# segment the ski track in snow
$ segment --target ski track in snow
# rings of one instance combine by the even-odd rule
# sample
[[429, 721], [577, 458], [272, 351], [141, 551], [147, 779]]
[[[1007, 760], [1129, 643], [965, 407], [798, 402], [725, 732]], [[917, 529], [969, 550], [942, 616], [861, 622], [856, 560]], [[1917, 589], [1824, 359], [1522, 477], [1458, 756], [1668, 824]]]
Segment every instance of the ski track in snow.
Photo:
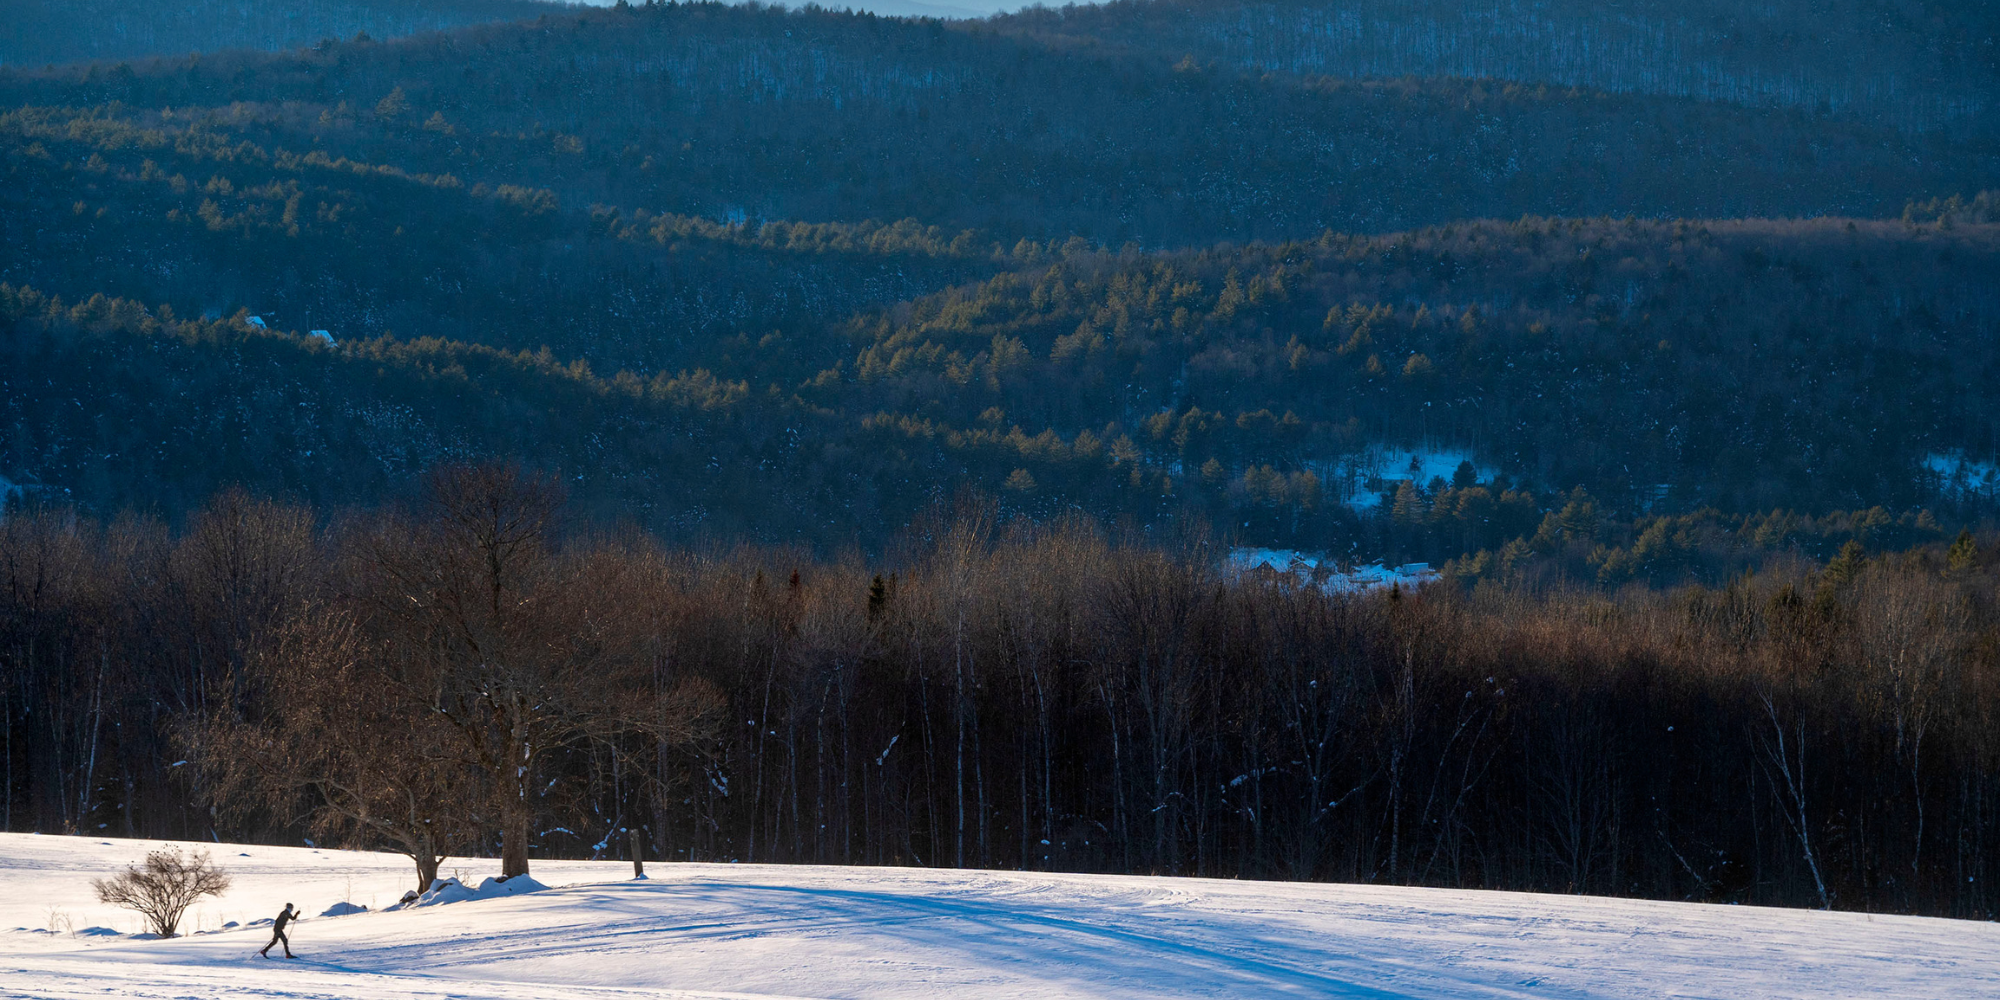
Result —
[[[615, 1000], [619, 998], [1257, 998], [1710, 998], [1733, 1000], [1840, 997], [2000, 997], [2000, 925], [1979, 922], [1530, 894], [1345, 885], [893, 868], [652, 863], [647, 881], [630, 881], [626, 862], [534, 862], [547, 891], [400, 911], [301, 920], [290, 933], [299, 961], [259, 959], [268, 927], [209, 928], [274, 915], [288, 900], [310, 915], [342, 901], [389, 904], [414, 883], [409, 862], [393, 854], [202, 844], [236, 879], [229, 894], [194, 910], [182, 929], [206, 931], [169, 941], [34, 931], [49, 925], [139, 931], [137, 915], [96, 904], [87, 882], [139, 859], [159, 842], [0, 834], [0, 996], [356, 1000]], [[490, 859], [450, 859], [443, 868], [475, 879], [498, 868]]]

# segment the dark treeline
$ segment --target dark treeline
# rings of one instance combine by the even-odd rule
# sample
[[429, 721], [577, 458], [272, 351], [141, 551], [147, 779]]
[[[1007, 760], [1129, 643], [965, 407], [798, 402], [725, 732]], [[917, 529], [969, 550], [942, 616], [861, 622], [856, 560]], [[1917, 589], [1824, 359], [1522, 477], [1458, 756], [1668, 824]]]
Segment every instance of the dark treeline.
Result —
[[0, 683], [6, 828], [389, 847], [430, 870], [453, 853], [499, 851], [513, 872], [539, 857], [618, 856], [633, 826], [654, 858], [941, 865], [1384, 882], [1840, 907], [1991, 918], [1999, 911], [2000, 732], [1995, 537], [1809, 559], [1794, 549], [1721, 586], [1605, 591], [1533, 582], [1533, 565], [1461, 587], [1334, 592], [1285, 574], [1231, 575], [1198, 531], [1148, 543], [1074, 520], [1033, 525], [972, 497], [933, 512], [882, 557], [819, 559], [795, 550], [669, 548], [646, 536], [565, 527], [552, 481], [486, 466], [440, 469], [400, 508], [335, 516], [225, 493], [176, 532], [143, 518], [98, 522], [58, 508], [19, 513], [0, 525]]

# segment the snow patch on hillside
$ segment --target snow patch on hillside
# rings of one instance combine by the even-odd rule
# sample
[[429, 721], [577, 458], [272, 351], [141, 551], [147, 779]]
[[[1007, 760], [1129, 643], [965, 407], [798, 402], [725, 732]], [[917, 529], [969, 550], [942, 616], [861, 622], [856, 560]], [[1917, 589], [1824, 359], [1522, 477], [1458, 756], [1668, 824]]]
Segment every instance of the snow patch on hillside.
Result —
[[1495, 474], [1495, 470], [1480, 466], [1469, 450], [1453, 448], [1389, 449], [1377, 448], [1366, 453], [1371, 463], [1369, 469], [1387, 481], [1409, 480], [1419, 485], [1428, 485], [1433, 479], [1441, 478], [1449, 482], [1461, 464], [1472, 463], [1480, 480], [1490, 480]]
[[1961, 453], [1934, 453], [1926, 457], [1924, 467], [1939, 477], [1939, 485], [1947, 495], [1960, 499], [1984, 498], [1989, 500], [2000, 496], [2000, 463], [1974, 460]]
[[1321, 586], [1331, 592], [1362, 592], [1398, 586], [1408, 589], [1439, 578], [1437, 572], [1427, 563], [1420, 562], [1389, 566], [1379, 561], [1340, 569], [1337, 561], [1297, 551], [1257, 548], [1239, 548], [1231, 551], [1224, 561], [1225, 570], [1235, 573], [1248, 573], [1264, 569], [1296, 577], [1302, 582]]
[[1490, 482], [1499, 470], [1478, 463], [1468, 448], [1429, 446], [1413, 448], [1375, 444], [1342, 458], [1321, 472], [1331, 488], [1334, 497], [1356, 512], [1378, 509], [1401, 481], [1410, 481], [1419, 486], [1427, 486], [1435, 479], [1451, 481], [1462, 463], [1471, 463], [1479, 482]]

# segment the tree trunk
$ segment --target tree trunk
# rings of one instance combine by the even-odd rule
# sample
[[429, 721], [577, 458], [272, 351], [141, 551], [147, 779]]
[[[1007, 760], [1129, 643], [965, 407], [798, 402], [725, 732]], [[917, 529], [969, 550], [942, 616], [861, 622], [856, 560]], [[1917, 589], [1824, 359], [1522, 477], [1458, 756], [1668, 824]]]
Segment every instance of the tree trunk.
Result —
[[435, 855], [425, 854], [414, 858], [418, 879], [417, 891], [421, 893], [427, 891], [436, 880], [438, 871], [443, 859]]
[[1784, 816], [1796, 835], [1823, 909], [1831, 909], [1831, 896], [1821, 870], [1819, 858], [1810, 838], [1810, 821], [1807, 808], [1806, 761], [1806, 732], [1803, 717], [1797, 723], [1797, 735], [1792, 748], [1787, 747], [1786, 728], [1780, 718], [1772, 698], [1767, 694], [1762, 698], [1771, 726], [1771, 734], [1765, 745], [1765, 752], [1771, 767], [1783, 781], [1780, 793]]
[[954, 641], [955, 651], [954, 723], [955, 735], [954, 763], [955, 830], [953, 867], [965, 868], [964, 848], [965, 840], [965, 730], [966, 724], [965, 697], [965, 672], [963, 646], [964, 616], [961, 609]]
[[509, 810], [502, 833], [502, 879], [529, 874], [529, 864], [527, 849], [529, 836], [530, 818], [523, 802], [518, 807]]

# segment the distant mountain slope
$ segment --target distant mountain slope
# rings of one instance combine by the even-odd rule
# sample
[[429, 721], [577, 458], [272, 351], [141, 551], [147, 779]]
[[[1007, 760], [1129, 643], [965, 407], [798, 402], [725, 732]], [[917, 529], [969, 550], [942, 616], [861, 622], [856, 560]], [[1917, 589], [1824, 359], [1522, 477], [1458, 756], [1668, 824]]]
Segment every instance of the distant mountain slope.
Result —
[[[557, 351], [509, 351], [427, 337], [446, 322], [400, 327], [402, 339], [368, 340], [336, 328], [337, 343], [235, 319], [181, 320], [162, 306], [99, 298], [67, 303], [0, 288], [0, 469], [28, 469], [97, 509], [186, 510], [231, 481], [328, 505], [365, 501], [440, 459], [503, 454], [562, 472], [585, 508], [671, 532], [697, 527], [770, 539], [878, 540], [956, 484], [1006, 491], [1025, 509], [1153, 520], [1193, 507], [1259, 541], [1341, 550], [1358, 541], [1443, 558], [1499, 546], [1534, 527], [1537, 511], [1471, 510], [1369, 527], [1354, 516], [1383, 490], [1355, 461], [1373, 445], [1459, 440], [1508, 481], [1540, 496], [1582, 485], [1611, 511], [1827, 509], [1956, 505], [1977, 517], [1992, 501], [1950, 496], [1932, 457], [2000, 452], [2000, 310], [2000, 225], [1845, 221], [1663, 222], [1532, 219], [1469, 223], [1412, 233], [1161, 255], [1036, 252], [990, 280], [844, 318], [787, 318], [686, 338], [677, 322], [612, 321], [601, 306], [632, 307], [602, 286], [580, 286], [599, 323], [565, 324], [530, 293], [495, 302], [457, 293], [463, 261], [419, 277], [446, 287], [410, 311], [461, 309], [500, 339], [547, 338]], [[224, 239], [242, 255], [287, 260], [317, 240], [250, 225], [258, 207], [216, 192], [208, 223], [185, 217], [186, 247]], [[783, 262], [719, 254], [706, 279], [660, 271], [664, 287], [751, 285]], [[596, 332], [652, 340], [653, 370], [628, 374], [575, 359], [607, 356]], [[573, 234], [577, 259], [615, 264], [623, 238]], [[411, 266], [406, 237], [383, 240], [391, 266]], [[288, 279], [301, 293], [326, 280], [304, 265]], [[918, 253], [879, 257], [915, 268]], [[690, 238], [679, 255], [712, 254]]]
[[573, 209], [595, 203], [716, 218], [842, 220], [914, 218], [950, 229], [983, 228], [1006, 240], [1081, 237], [1116, 247], [1130, 240], [1151, 247], [1313, 236], [1322, 230], [1391, 231], [1471, 217], [1508, 218], [1528, 214], [1720, 217], [1892, 214], [1908, 199], [1990, 189], [2000, 177], [2000, 150], [1991, 138], [1948, 131], [1916, 133], [1806, 110], [1448, 79], [1359, 81], [1180, 67], [1148, 52], [1081, 51], [1049, 40], [998, 35], [983, 22], [924, 22], [811, 11], [684, 4], [579, 13], [536, 24], [490, 25], [384, 43], [341, 42], [313, 51], [164, 60], [123, 72], [101, 66], [0, 74], [0, 107], [122, 105], [117, 114], [165, 136], [220, 128], [267, 151], [311, 152], [481, 183], [545, 187]]
[[999, 30], [1135, 48], [1259, 71], [1359, 77], [1445, 76], [1494, 79], [1866, 114], [1901, 127], [1989, 127], [2000, 89], [2000, 8], [1991, 3], [1946, 0], [1363, 0], [1118, 0], [1112, 3], [1028, 9], [996, 21]]
[[0, 30], [0, 65], [43, 65], [89, 60], [124, 60], [230, 49], [278, 50], [312, 45], [326, 38], [344, 39], [362, 33], [381, 39], [489, 22], [525, 19], [568, 9], [568, 5], [540, 0], [172, 0], [13, 0], [7, 5], [5, 30]]
[[[964, 24], [705, 3], [594, 10], [393, 40], [0, 73], [0, 279], [75, 304], [98, 294], [131, 302], [107, 340], [97, 321], [22, 315], [5, 350], [28, 377], [0, 388], [0, 471], [32, 473], [108, 510], [135, 503], [180, 510], [230, 480], [345, 503], [442, 457], [506, 453], [588, 477], [580, 495], [643, 519], [827, 539], [881, 532], [951, 483], [1015, 484], [1036, 504], [1142, 516], [1194, 502], [1275, 543], [1347, 539], [1355, 519], [1292, 513], [1369, 486], [1346, 459], [1372, 446], [1447, 441], [1537, 491], [1583, 485], [1619, 508], [1837, 509], [1939, 500], [1937, 462], [1987, 463], [2000, 450], [1993, 196], [1891, 222], [1909, 200], [1993, 189], [2000, 142], [1974, 130], [1909, 130], [1834, 112], [1462, 79], [1348, 80], [1223, 68], [1150, 50]], [[276, 331], [328, 330], [343, 353], [322, 357], [307, 337], [257, 343], [272, 367], [229, 373], [251, 314]], [[135, 316], [142, 306], [215, 321], [155, 338]], [[662, 403], [640, 389], [687, 373], [700, 404]], [[138, 448], [104, 415], [127, 405], [124, 428], [182, 428]], [[291, 380], [313, 405], [274, 408], [261, 392]], [[442, 398], [427, 380], [491, 371]]]

